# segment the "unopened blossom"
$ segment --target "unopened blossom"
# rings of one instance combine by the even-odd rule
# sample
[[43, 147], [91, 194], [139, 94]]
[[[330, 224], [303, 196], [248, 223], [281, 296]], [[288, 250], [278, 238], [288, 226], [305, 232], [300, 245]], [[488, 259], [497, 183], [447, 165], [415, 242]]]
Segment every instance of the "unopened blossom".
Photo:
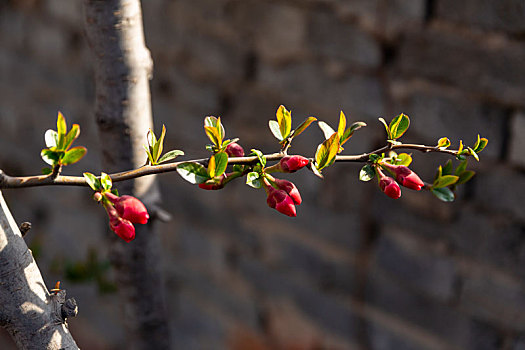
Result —
[[281, 159], [279, 163], [280, 165], [281, 171], [284, 172], [289, 173], [294, 172], [302, 168], [308, 164], [309, 160], [306, 158], [302, 156], [296, 155], [292, 156], [286, 156]]
[[277, 190], [272, 188], [268, 190], [268, 194], [267, 201], [268, 206], [275, 209], [280, 212], [288, 216], [295, 217], [296, 215], [296, 210], [294, 202], [292, 198], [283, 190]]
[[124, 219], [128, 220], [132, 223], [146, 224], [149, 218], [149, 215], [146, 208], [142, 202], [133, 196], [125, 195], [119, 197], [109, 192], [104, 194], [107, 199], [112, 202], [120, 217]]
[[112, 231], [116, 233], [119, 237], [123, 239], [127, 242], [129, 242], [135, 238], [135, 229], [133, 225], [129, 220], [122, 218], [119, 214], [117, 210], [113, 205], [109, 203], [105, 203], [104, 206], [108, 215], [110, 227]]
[[394, 175], [395, 175], [396, 179], [399, 183], [405, 187], [415, 190], [419, 191], [424, 187], [424, 183], [419, 177], [416, 173], [406, 166], [402, 165], [394, 165], [387, 163], [382, 163], [382, 165]]
[[238, 143], [234, 142], [232, 142], [226, 147], [225, 152], [231, 157], [243, 157], [245, 153], [244, 154], [244, 149]]
[[274, 179], [273, 181], [278, 188], [285, 191], [292, 199], [293, 201], [296, 205], [300, 205], [302, 201], [300, 194], [295, 184], [287, 180], [281, 179]]
[[380, 178], [379, 185], [382, 191], [388, 196], [394, 199], [396, 199], [400, 198], [401, 194], [401, 190], [397, 182], [392, 178], [387, 176], [384, 176]]

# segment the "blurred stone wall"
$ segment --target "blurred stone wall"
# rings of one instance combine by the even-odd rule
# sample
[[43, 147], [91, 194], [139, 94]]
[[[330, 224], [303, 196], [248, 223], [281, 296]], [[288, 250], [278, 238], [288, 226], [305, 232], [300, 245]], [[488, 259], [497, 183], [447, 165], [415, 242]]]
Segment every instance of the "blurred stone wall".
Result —
[[[361, 120], [369, 123], [345, 147], [345, 154], [356, 154], [381, 145], [384, 131], [376, 117], [391, 118], [404, 111], [413, 121], [405, 139], [434, 145], [440, 136], [473, 144], [478, 133], [490, 139], [479, 163], [469, 162], [479, 174], [459, 192], [457, 201], [451, 204], [441, 203], [430, 194], [404, 190], [402, 199], [394, 201], [382, 194], [374, 183], [358, 182], [359, 164], [339, 164], [326, 170], [324, 182], [304, 170], [292, 176], [304, 199], [296, 218], [285, 217], [267, 207], [264, 193], [235, 182], [222, 191], [204, 192], [173, 174], [160, 175], [165, 206], [174, 219], [162, 225], [164, 266], [174, 349], [525, 349], [525, 173], [525, 18], [524, 0], [143, 0], [146, 40], [155, 62], [152, 97], [156, 128], [167, 127], [166, 148], [183, 149], [190, 158], [206, 156], [203, 118], [207, 115], [222, 116], [229, 137], [239, 137], [241, 145], [273, 153], [277, 146], [266, 125], [281, 103], [293, 111], [294, 126], [311, 114], [335, 126], [341, 109], [351, 121]], [[44, 165], [39, 156], [45, 130], [54, 126], [57, 110], [61, 110], [71, 123], [81, 123], [79, 143], [89, 148], [88, 157], [65, 173], [100, 172], [97, 133], [93, 118], [94, 90], [92, 59], [83, 33], [81, 0], [0, 0], [0, 168], [12, 175], [36, 174]], [[28, 239], [49, 287], [57, 280], [79, 301], [79, 316], [69, 322], [80, 347], [88, 349], [123, 349], [122, 313], [112, 289], [112, 272], [107, 267], [106, 214], [90, 198], [89, 189], [59, 187], [3, 191], [17, 220], [34, 223]], [[415, 154], [413, 167], [428, 182], [445, 157]], [[311, 155], [323, 136], [315, 126], [294, 142], [293, 152]], [[13, 347], [4, 335], [1, 349]]]

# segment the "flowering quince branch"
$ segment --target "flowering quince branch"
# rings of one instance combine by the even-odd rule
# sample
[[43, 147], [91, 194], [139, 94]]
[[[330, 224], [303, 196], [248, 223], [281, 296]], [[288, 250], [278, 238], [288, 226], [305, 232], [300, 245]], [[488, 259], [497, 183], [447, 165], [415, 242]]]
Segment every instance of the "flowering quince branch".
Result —
[[[63, 166], [78, 162], [86, 153], [86, 147], [70, 147], [81, 131], [76, 123], [68, 133], [64, 115], [58, 112], [57, 130], [46, 130], [45, 137], [46, 148], [41, 151], [41, 158], [51, 166], [43, 170], [43, 175], [22, 177], [8, 176], [0, 170], [0, 188], [12, 188], [53, 185], [90, 186], [95, 192], [94, 199], [102, 204], [108, 214], [110, 228], [125, 241], [132, 241], [135, 235], [134, 224], [145, 224], [149, 217], [146, 208], [138, 199], [126, 195], [119, 197], [117, 191], [112, 189], [112, 183], [148, 175], [176, 171], [187, 181], [205, 190], [219, 190], [237, 178], [246, 177], [246, 184], [257, 189], [263, 188], [266, 193], [268, 206], [288, 216], [296, 216], [296, 206], [302, 202], [299, 190], [292, 182], [274, 177], [276, 173], [293, 173], [306, 167], [322, 179], [322, 171], [336, 162], [354, 162], [365, 163], [359, 173], [360, 180], [367, 181], [377, 178], [379, 188], [389, 197], [396, 199], [401, 196], [401, 186], [418, 191], [425, 189], [430, 191], [442, 201], [454, 201], [456, 187], [470, 180], [476, 174], [467, 168], [467, 157], [471, 156], [479, 161], [479, 153], [486, 147], [488, 140], [479, 136], [473, 147], [465, 147], [461, 140], [457, 150], [449, 149], [451, 142], [447, 137], [440, 138], [435, 146], [403, 143], [399, 140], [409, 128], [410, 120], [406, 114], [399, 114], [388, 124], [383, 118], [379, 118], [386, 131], [386, 145], [370, 152], [357, 155], [341, 155], [344, 145], [357, 130], [367, 125], [363, 122], [354, 122], [348, 126], [345, 114], [341, 111], [337, 131], [321, 120], [316, 122], [326, 138], [318, 147], [312, 158], [288, 154], [293, 139], [305, 131], [317, 118], [309, 117], [293, 130], [291, 112], [281, 105], [276, 111], [276, 120], [269, 120], [270, 131], [279, 142], [279, 152], [267, 154], [253, 148], [247, 157], [237, 138], [225, 139], [225, 129], [220, 118], [209, 116], [204, 119], [204, 131], [211, 143], [205, 147], [213, 154], [208, 158], [165, 163], [185, 154], [179, 150], [172, 150], [163, 154], [163, 146], [166, 130], [164, 124], [158, 139], [150, 128], [147, 134], [146, 157], [145, 165], [140, 168], [108, 175], [103, 173], [99, 177], [85, 172], [83, 177], [60, 175]], [[409, 167], [413, 159], [409, 153], [395, 153], [401, 149], [419, 151], [425, 153], [435, 152], [447, 154], [461, 162], [454, 168], [451, 160], [439, 167], [432, 183], [425, 183]], [[270, 166], [267, 162], [276, 162]]]

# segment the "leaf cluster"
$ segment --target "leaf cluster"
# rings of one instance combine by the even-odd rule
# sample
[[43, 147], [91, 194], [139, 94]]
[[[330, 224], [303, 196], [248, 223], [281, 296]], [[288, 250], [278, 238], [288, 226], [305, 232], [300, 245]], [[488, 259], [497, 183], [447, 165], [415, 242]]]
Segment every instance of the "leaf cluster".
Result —
[[147, 159], [146, 164], [153, 165], [157, 165], [174, 159], [180, 155], [184, 155], [184, 152], [180, 150], [173, 150], [169, 151], [162, 155], [164, 139], [165, 138], [166, 130], [165, 126], [163, 124], [161, 134], [158, 140], [155, 135], [151, 129], [148, 131], [147, 136], [148, 146], [144, 146], [147, 155]]
[[46, 148], [41, 150], [41, 156], [44, 161], [52, 167], [42, 169], [43, 174], [50, 174], [53, 168], [76, 163], [87, 153], [87, 148], [80, 146], [70, 148], [73, 143], [78, 137], [80, 133], [80, 129], [78, 124], [73, 124], [69, 133], [67, 130], [67, 124], [65, 118], [61, 112], [58, 112], [57, 121], [57, 131], [50, 129], [46, 131], [44, 136], [45, 140]]

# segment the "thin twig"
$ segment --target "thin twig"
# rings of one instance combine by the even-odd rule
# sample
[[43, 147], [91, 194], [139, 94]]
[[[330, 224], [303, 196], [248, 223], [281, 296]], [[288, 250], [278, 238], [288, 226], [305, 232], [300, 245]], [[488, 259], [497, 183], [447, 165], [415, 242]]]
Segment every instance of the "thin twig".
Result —
[[[88, 186], [84, 178], [80, 176], [67, 176], [51, 174], [52, 175], [44, 175], [20, 177], [13, 177], [6, 174], [0, 169], [0, 189], [58, 185], [63, 186]], [[175, 171], [180, 164], [188, 162], [195, 162], [207, 166], [209, 159], [203, 159], [187, 160], [158, 165], [145, 165], [139, 168], [127, 171], [109, 174], [113, 182], [118, 182], [132, 179], [148, 175], [165, 173]], [[337, 155], [335, 161], [338, 162], [365, 162], [369, 161], [369, 156], [373, 154], [379, 154], [398, 149], [411, 149], [426, 153], [431, 152], [443, 153], [456, 156], [458, 151], [454, 150], [443, 149], [433, 146], [428, 146], [416, 144], [394, 144], [385, 146], [376, 150], [358, 155]], [[258, 162], [257, 156], [249, 156], [247, 157], [233, 157], [228, 159], [228, 164], [254, 165]], [[277, 161], [286, 156], [282, 153], [274, 153], [263, 156], [269, 161]]]

